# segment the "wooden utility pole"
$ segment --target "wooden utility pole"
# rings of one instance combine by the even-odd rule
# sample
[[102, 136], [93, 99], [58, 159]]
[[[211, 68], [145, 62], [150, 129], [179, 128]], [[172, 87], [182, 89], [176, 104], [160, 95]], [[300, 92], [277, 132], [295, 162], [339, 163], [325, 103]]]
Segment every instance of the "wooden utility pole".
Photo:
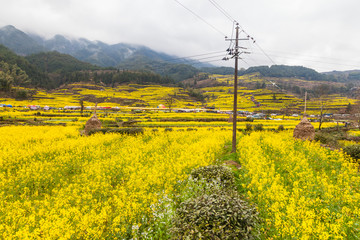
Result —
[[238, 68], [239, 48], [238, 44], [239, 38], [239, 25], [237, 22], [236, 26], [236, 30], [235, 49], [235, 54], [234, 52], [235, 58], [235, 64], [234, 83], [234, 95], [233, 114], [233, 127], [232, 146], [232, 153], [235, 153], [236, 151], [236, 147], [237, 143], [236, 139], [237, 125], [237, 101], [238, 81]]
[[305, 91], [305, 98], [304, 111], [303, 117], [306, 117], [306, 112], [307, 98], [307, 91]]
[[[236, 38], [234, 39], [227, 39], [227, 37], [224, 38], [228, 41], [232, 41], [235, 40], [235, 49], [231, 49], [230, 46], [228, 50], [228, 54], [232, 56], [232, 58], [235, 58], [235, 63], [234, 84], [234, 90], [233, 121], [233, 127], [232, 148], [232, 153], [236, 153], [236, 136], [237, 128], [236, 130], [237, 124], [237, 101], [238, 81], [238, 63], [239, 55], [244, 53], [249, 54], [249, 52], [243, 51], [240, 52], [239, 49], [247, 49], [243, 47], [239, 47], [239, 40], [249, 40], [250, 36], [248, 36], [245, 38], [239, 39], [239, 31], [240, 27], [238, 23], [236, 23]], [[230, 59], [226, 57], [222, 59], [224, 60], [228, 60]]]

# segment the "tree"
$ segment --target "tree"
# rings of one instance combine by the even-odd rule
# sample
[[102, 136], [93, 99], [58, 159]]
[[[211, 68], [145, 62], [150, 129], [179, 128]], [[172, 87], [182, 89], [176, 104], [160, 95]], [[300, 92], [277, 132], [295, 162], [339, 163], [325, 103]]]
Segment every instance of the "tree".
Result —
[[274, 92], [272, 98], [275, 102], [277, 100], [276, 95]]
[[82, 97], [79, 101], [79, 103], [81, 107], [80, 112], [82, 117], [83, 115], [84, 105], [84, 101]]
[[330, 90], [329, 85], [323, 84], [316, 86], [313, 89], [314, 94], [316, 98], [318, 98], [319, 103], [320, 107], [319, 122], [319, 130], [321, 130], [321, 127], [324, 120], [324, 116], [326, 109], [326, 107], [329, 101], [326, 97]]
[[24, 84], [29, 82], [29, 78], [26, 73], [15, 64], [11, 65], [1, 60], [0, 65], [0, 91], [3, 91], [8, 92], [12, 89], [13, 85], [19, 85]]
[[350, 115], [351, 113], [350, 117], [351, 119], [359, 129], [360, 131], [360, 101], [358, 102], [357, 103], [352, 105]]
[[281, 111], [283, 115], [283, 121], [285, 118], [285, 116], [288, 116], [292, 114], [292, 108], [291, 110], [292, 104], [286, 104], [281, 110]]
[[173, 106], [176, 100], [175, 98], [176, 94], [175, 95], [171, 95], [169, 94], [165, 99], [166, 106], [168, 107], [170, 112], [171, 112]]

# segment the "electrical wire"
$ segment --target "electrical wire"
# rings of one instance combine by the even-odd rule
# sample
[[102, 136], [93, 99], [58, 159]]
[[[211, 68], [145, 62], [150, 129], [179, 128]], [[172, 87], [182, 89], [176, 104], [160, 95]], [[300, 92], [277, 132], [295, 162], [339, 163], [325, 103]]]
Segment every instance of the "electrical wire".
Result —
[[[349, 60], [335, 58], [323, 57], [307, 55], [299, 53], [294, 53], [278, 51], [266, 50], [271, 53], [271, 52], [277, 54], [282, 54], [295, 56], [304, 57], [319, 59], [324, 59], [336, 61], [336, 63], [341, 62], [348, 62]], [[359, 65], [360, 65], [360, 62], [352, 62]]]
[[193, 11], [181, 3], [177, 0], [173, 0], [176, 2], [181, 6], [187, 10], [199, 19], [205, 23], [216, 31], [222, 35], [226, 37], [226, 35], [221, 31], [217, 28], [208, 22], [203, 18]]
[[197, 61], [195, 62], [202, 60], [214, 58], [218, 58], [223, 57], [223, 53], [222, 55], [220, 55], [208, 57], [201, 58], [197, 59], [189, 60], [191, 62]]
[[204, 61], [197, 63], [193, 63], [193, 65], [201, 64], [206, 63], [215, 62], [219, 62], [223, 60], [221, 59], [217, 59], [215, 60]]
[[226, 17], [232, 22], [236, 22], [236, 20], [229, 14], [228, 13], [228, 12], [223, 9], [225, 8], [223, 8], [216, 2], [214, 1], [216, 0], [209, 0], [210, 3], [216, 8]]
[[267, 58], [275, 65], [276, 65], [275, 61], [261, 48], [259, 44], [255, 42], [255, 44]]
[[195, 55], [184, 57], [177, 58], [171, 59], [167, 59], [163, 61], [170, 61], [185, 60], [191, 58], [203, 56], [216, 54], [225, 52], [223, 51], [219, 51], [215, 52], [207, 53]]
[[[360, 68], [360, 65], [355, 65], [339, 63], [338, 62], [336, 63], [320, 61], [316, 60], [302, 59], [298, 59], [290, 57], [277, 55], [272, 55], [270, 56], [281, 58], [293, 60], [299, 60], [307, 62], [312, 62], [325, 64], [332, 65], [338, 65], [342, 66], [351, 67]], [[253, 54], [257, 54], [259, 53], [255, 53]]]

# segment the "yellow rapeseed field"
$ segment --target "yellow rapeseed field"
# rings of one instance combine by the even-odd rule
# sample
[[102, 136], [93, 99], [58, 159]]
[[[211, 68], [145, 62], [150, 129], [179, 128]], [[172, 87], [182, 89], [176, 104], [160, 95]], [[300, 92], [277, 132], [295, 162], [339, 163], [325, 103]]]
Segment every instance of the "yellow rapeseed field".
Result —
[[227, 131], [172, 132], [146, 133], [140, 136], [124, 136], [115, 134], [97, 135], [86, 137], [79, 136], [78, 131], [75, 127], [13, 127], [0, 127], [0, 199], [0, 234], [3, 239], [98, 239], [131, 238], [136, 237], [137, 232], [146, 232], [156, 216], [153, 211], [163, 198], [172, 193], [177, 182], [184, 179], [189, 171], [195, 167], [211, 164], [229, 136]]

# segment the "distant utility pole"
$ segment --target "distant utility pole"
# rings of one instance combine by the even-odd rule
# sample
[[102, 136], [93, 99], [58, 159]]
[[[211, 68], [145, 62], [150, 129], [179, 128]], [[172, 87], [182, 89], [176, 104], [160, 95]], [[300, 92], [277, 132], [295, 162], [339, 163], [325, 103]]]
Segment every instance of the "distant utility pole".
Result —
[[307, 98], [307, 91], [305, 91], [305, 98], [304, 111], [303, 117], [306, 117], [306, 112]]
[[[232, 55], [232, 58], [235, 58], [235, 63], [234, 84], [234, 94], [233, 115], [233, 126], [232, 147], [232, 153], [236, 153], [236, 142], [237, 122], [237, 101], [238, 81], [238, 63], [239, 55], [242, 53], [250, 53], [248, 52], [241, 52], [240, 53], [239, 48], [246, 49], [242, 47], [239, 47], [239, 40], [249, 40], [249, 35], [248, 37], [243, 39], [239, 39], [239, 23], [236, 23], [236, 38], [234, 39], [225, 39], [230, 41], [235, 40], [235, 49], [230, 49], [230, 48], [227, 50], [230, 55]], [[224, 58], [223, 60], [228, 60], [228, 58]]]

